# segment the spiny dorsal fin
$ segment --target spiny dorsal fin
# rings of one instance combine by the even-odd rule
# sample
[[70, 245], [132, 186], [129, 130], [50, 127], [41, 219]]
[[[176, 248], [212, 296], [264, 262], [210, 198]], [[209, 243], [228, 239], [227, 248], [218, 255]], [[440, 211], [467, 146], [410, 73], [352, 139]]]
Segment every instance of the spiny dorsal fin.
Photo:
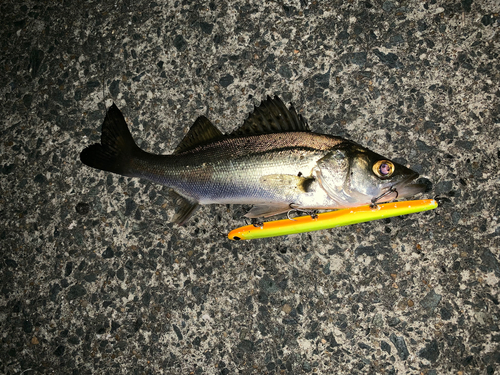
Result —
[[224, 136], [205, 116], [199, 116], [189, 131], [177, 147], [174, 152], [174, 154], [178, 154], [193, 149], [198, 146], [204, 144], [220, 139]]
[[231, 136], [260, 135], [265, 134], [287, 132], [310, 132], [309, 126], [302, 116], [297, 114], [293, 106], [288, 109], [278, 96], [272, 98], [268, 95], [267, 100], [262, 101], [260, 105], [254, 108], [254, 110], [245, 121], [243, 125], [231, 134]]

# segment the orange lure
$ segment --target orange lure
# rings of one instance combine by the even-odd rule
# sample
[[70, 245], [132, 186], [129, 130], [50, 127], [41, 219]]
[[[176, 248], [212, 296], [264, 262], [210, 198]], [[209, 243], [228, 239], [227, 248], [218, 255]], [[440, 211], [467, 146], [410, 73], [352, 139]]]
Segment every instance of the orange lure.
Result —
[[233, 230], [228, 234], [228, 238], [232, 240], [246, 240], [287, 235], [292, 234], [308, 232], [332, 228], [398, 216], [435, 209], [438, 205], [436, 201], [432, 199], [419, 200], [395, 202], [379, 204], [372, 208], [370, 205], [344, 209], [329, 212], [321, 213], [313, 217], [309, 215], [288, 219], [265, 222], [260, 226], [248, 225]]

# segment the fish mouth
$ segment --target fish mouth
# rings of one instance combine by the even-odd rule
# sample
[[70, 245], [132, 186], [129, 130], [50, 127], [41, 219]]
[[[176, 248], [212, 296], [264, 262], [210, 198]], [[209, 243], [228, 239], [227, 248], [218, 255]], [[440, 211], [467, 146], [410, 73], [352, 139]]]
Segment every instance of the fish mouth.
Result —
[[415, 183], [414, 180], [419, 177], [418, 173], [414, 172], [414, 174], [410, 176], [401, 182], [396, 185], [395, 188], [398, 194], [398, 198], [405, 198], [413, 196], [424, 192], [427, 188], [426, 184]]
[[373, 204], [377, 203], [381, 203], [388, 202], [401, 198], [407, 198], [422, 193], [426, 190], [427, 186], [424, 184], [414, 183], [414, 180], [420, 175], [415, 172], [411, 176], [387, 188], [387, 190], [377, 197], [372, 199]]
[[408, 184], [397, 188], [398, 196], [398, 198], [405, 198], [409, 197], [422, 193], [426, 190], [426, 185], [422, 184]]

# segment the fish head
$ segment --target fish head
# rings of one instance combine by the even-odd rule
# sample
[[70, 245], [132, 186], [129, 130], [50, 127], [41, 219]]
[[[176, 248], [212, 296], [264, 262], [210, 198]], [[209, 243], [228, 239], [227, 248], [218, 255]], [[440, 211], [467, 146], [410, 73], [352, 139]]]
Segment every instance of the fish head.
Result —
[[426, 186], [422, 184], [417, 184], [413, 182], [420, 174], [404, 166], [352, 142], [347, 142], [329, 153], [318, 162], [315, 175], [321, 186], [331, 198], [337, 201], [340, 207], [352, 207], [365, 204], [388, 202], [395, 199], [409, 197], [425, 191]]

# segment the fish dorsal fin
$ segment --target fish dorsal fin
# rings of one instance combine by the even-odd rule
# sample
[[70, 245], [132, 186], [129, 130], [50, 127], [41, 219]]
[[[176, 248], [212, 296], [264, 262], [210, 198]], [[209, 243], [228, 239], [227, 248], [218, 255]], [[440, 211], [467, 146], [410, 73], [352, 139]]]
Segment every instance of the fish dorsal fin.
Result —
[[189, 131], [177, 147], [174, 152], [174, 154], [178, 154], [187, 151], [191, 150], [200, 145], [215, 141], [216, 140], [221, 139], [223, 135], [220, 130], [215, 127], [206, 117], [200, 115], [190, 129]]
[[266, 100], [262, 101], [260, 105], [253, 110], [249, 115], [242, 126], [231, 134], [231, 136], [261, 135], [266, 134], [288, 132], [310, 132], [309, 126], [302, 116], [297, 114], [293, 106], [288, 109], [278, 96], [271, 98], [269, 95]]

